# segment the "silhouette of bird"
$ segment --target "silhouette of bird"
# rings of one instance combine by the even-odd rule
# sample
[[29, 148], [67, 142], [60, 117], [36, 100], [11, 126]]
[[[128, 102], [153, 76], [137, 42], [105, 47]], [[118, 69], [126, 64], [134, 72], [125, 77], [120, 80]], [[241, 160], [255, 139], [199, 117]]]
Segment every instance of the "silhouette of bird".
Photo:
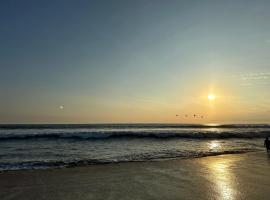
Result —
[[196, 114], [193, 115], [195, 119], [196, 115]]

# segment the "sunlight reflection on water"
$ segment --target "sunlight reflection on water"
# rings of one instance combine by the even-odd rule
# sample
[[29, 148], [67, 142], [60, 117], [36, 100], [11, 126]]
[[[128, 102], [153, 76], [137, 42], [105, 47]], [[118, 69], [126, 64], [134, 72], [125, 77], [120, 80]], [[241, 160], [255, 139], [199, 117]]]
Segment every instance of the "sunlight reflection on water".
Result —
[[216, 150], [220, 148], [221, 146], [219, 141], [215, 140], [212, 141], [208, 143], [208, 148], [212, 150]]

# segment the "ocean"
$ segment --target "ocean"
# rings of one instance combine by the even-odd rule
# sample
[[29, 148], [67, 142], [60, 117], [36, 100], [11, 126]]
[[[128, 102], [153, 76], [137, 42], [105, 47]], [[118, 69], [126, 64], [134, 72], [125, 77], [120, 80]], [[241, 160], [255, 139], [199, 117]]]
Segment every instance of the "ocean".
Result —
[[40, 169], [70, 167], [85, 165], [127, 162], [154, 161], [181, 158], [189, 158], [202, 157], [216, 155], [241, 153], [264, 150], [263, 143], [265, 137], [270, 136], [270, 125], [266, 124], [262, 124], [204, 125], [177, 124], [85, 124], [81, 125], [0, 125], [0, 170]]

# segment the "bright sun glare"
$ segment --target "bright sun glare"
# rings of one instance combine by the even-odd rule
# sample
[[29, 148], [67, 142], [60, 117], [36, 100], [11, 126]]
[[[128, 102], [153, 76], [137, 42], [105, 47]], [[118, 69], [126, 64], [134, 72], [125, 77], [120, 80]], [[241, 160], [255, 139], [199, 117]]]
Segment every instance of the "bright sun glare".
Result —
[[211, 101], [216, 99], [216, 96], [213, 94], [209, 94], [208, 96], [208, 100], [210, 100]]

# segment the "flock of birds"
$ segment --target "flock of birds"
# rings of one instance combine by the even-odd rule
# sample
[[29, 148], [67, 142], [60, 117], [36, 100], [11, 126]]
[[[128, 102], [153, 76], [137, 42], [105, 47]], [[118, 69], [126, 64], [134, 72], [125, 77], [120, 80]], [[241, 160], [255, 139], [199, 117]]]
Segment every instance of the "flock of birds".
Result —
[[[194, 115], [190, 115], [194, 117], [192, 118], [199, 118], [203, 119], [205, 117], [202, 115], [192, 114]], [[190, 116], [187, 114], [185, 114], [184, 117], [187, 118]], [[181, 115], [176, 114], [176, 117], [179, 117]]]

